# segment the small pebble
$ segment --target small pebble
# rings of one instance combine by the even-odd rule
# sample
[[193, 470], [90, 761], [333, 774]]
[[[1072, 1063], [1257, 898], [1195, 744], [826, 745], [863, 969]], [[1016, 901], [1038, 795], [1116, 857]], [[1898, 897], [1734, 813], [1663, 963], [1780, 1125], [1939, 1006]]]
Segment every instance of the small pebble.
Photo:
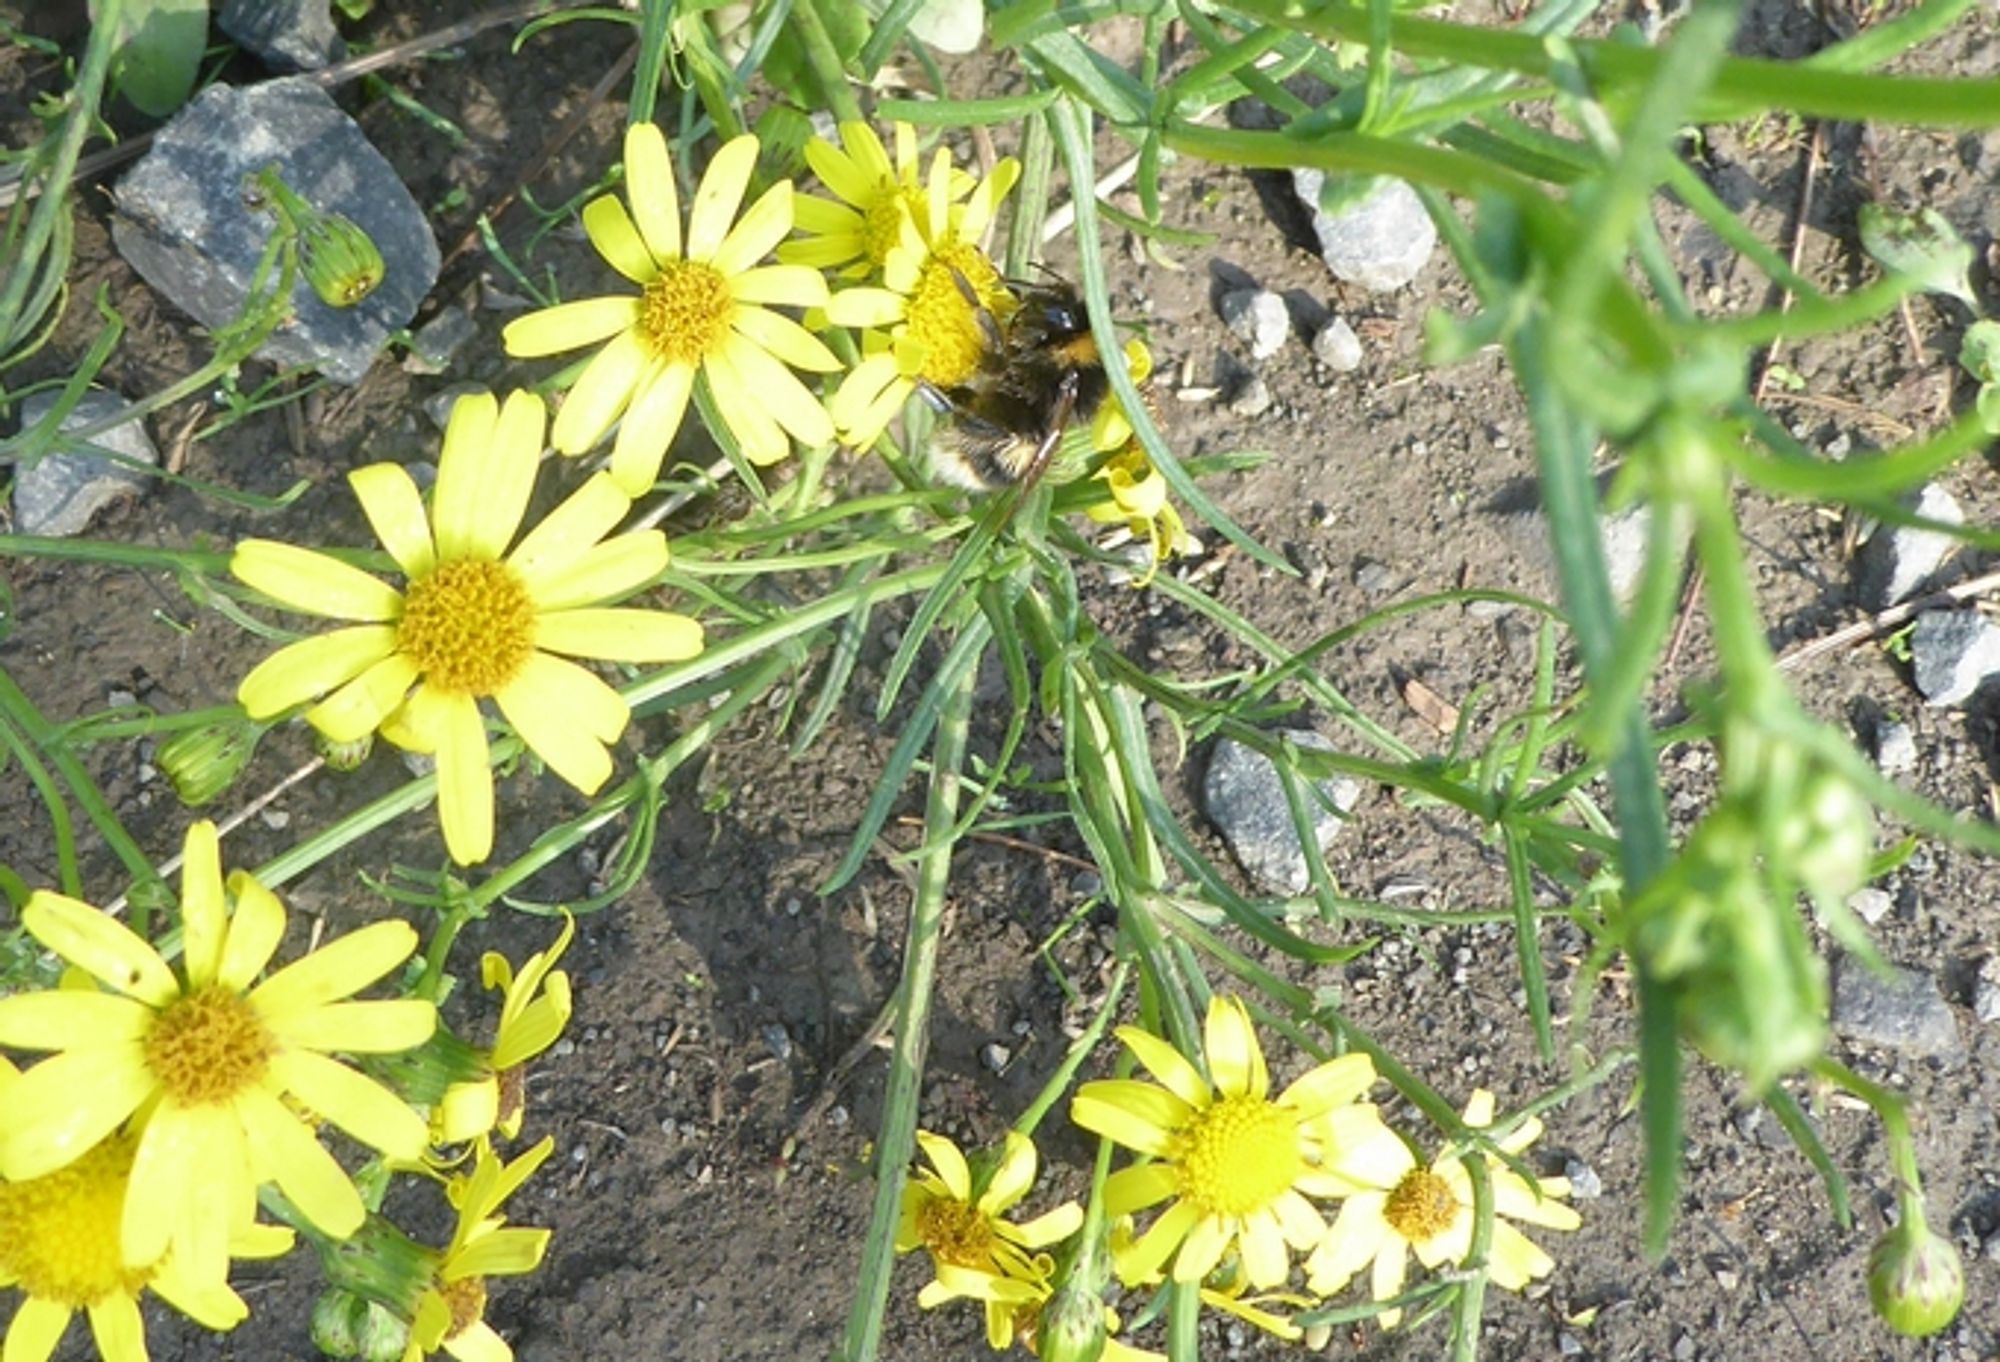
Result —
[[1251, 418], [1263, 415], [1274, 405], [1274, 399], [1268, 385], [1262, 377], [1253, 375], [1245, 383], [1229, 404], [1230, 411], [1240, 417]]
[[1868, 886], [1855, 892], [1847, 900], [1847, 906], [1868, 925], [1875, 926], [1894, 908], [1894, 898], [1886, 891], [1876, 886]]
[[1290, 315], [1282, 297], [1269, 289], [1246, 288], [1233, 290], [1221, 296], [1218, 305], [1219, 314], [1234, 335], [1248, 343], [1253, 360], [1265, 360], [1280, 351], [1291, 330]]
[[1312, 342], [1312, 355], [1320, 363], [1335, 372], [1351, 372], [1361, 365], [1363, 358], [1361, 342], [1349, 323], [1343, 318], [1335, 316], [1319, 329]]
[[979, 1057], [982, 1064], [996, 1074], [1003, 1073], [1012, 1057], [1012, 1049], [996, 1042], [990, 1042], [980, 1048]]
[[1565, 1161], [1564, 1176], [1569, 1180], [1571, 1197], [1575, 1200], [1593, 1200], [1601, 1197], [1603, 1189], [1601, 1179], [1592, 1166], [1580, 1159], [1572, 1157]]

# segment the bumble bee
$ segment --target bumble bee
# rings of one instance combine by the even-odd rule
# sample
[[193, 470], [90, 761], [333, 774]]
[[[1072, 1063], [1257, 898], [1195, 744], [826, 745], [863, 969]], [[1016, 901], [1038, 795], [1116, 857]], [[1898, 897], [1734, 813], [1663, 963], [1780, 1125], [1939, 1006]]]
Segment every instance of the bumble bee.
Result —
[[[975, 491], [992, 491], [1012, 485], [1030, 489], [1048, 468], [1070, 424], [1089, 422], [1109, 392], [1109, 381], [1081, 298], [1066, 281], [1026, 288], [1014, 313], [1003, 326], [982, 306], [977, 313], [986, 344], [978, 369], [966, 383], [946, 389], [921, 385], [922, 397], [946, 420], [931, 442], [930, 460], [940, 480]], [[959, 289], [978, 306], [970, 285], [960, 276]]]

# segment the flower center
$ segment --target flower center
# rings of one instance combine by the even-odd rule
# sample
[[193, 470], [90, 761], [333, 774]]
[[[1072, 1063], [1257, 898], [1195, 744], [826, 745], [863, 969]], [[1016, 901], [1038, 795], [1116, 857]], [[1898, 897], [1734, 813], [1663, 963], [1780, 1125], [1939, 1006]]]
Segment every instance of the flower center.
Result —
[[136, 1143], [129, 1137], [113, 1134], [67, 1167], [34, 1179], [16, 1183], [0, 1182], [0, 1280], [16, 1281], [29, 1298], [75, 1309], [93, 1308], [117, 1295], [136, 1296], [152, 1274], [150, 1269], [128, 1270], [121, 1261], [121, 1213]]
[[183, 1105], [198, 1106], [225, 1101], [261, 1081], [277, 1046], [268, 1028], [248, 1001], [232, 989], [212, 985], [177, 999], [158, 1014], [142, 1043], [147, 1068], [158, 1078], [167, 1095]]
[[473, 1276], [438, 1285], [439, 1292], [451, 1311], [451, 1320], [444, 1336], [446, 1340], [454, 1339], [465, 1330], [482, 1319], [487, 1297], [482, 1277]]
[[995, 1239], [988, 1218], [973, 1205], [947, 1198], [933, 1197], [926, 1201], [918, 1215], [918, 1232], [926, 1247], [937, 1261], [959, 1267], [984, 1268], [991, 1265]]
[[935, 247], [907, 304], [906, 313], [909, 335], [924, 347], [920, 376], [938, 388], [952, 388], [966, 383], [977, 370], [989, 346], [974, 305], [959, 284], [962, 278], [983, 307], [1003, 323], [1014, 305], [992, 263], [973, 245], [952, 239]]
[[709, 263], [677, 259], [663, 262], [658, 276], [645, 286], [640, 326], [656, 354], [666, 359], [691, 364], [697, 362], [725, 338], [735, 305], [726, 278]]
[[921, 222], [926, 208], [922, 192], [911, 186], [896, 185], [884, 187], [878, 191], [864, 213], [863, 242], [869, 264], [879, 271], [901, 238], [901, 228], [906, 210], [914, 221]]
[[1450, 1186], [1443, 1178], [1426, 1169], [1417, 1169], [1405, 1175], [1388, 1196], [1383, 1209], [1384, 1220], [1404, 1239], [1413, 1244], [1425, 1242], [1448, 1229], [1457, 1219], [1462, 1207]]
[[1297, 1117], [1290, 1109], [1245, 1095], [1221, 1098], [1196, 1115], [1177, 1140], [1178, 1147], [1172, 1152], [1180, 1196], [1190, 1201], [1205, 1215], [1246, 1216], [1269, 1206], [1296, 1181], [1303, 1168]]
[[409, 584], [397, 638], [399, 649], [415, 662], [426, 680], [444, 690], [480, 696], [492, 694], [512, 679], [533, 652], [535, 611], [525, 587], [515, 572], [501, 561], [460, 560], [439, 565], [431, 574]]

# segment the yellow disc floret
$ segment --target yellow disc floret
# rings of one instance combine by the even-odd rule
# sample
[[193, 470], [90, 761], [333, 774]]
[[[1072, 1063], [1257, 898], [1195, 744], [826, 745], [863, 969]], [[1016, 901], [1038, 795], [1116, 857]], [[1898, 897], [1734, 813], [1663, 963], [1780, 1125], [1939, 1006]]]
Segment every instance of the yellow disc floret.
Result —
[[996, 1244], [991, 1218], [972, 1204], [944, 1198], [932, 1198], [923, 1205], [918, 1217], [918, 1231], [924, 1245], [937, 1261], [963, 1267], [985, 1268], [990, 1264]]
[[907, 185], [892, 189], [884, 189], [873, 198], [863, 214], [862, 238], [868, 264], [879, 271], [891, 252], [899, 243], [906, 213], [911, 220], [921, 222], [926, 210], [925, 196], [918, 188]]
[[1405, 1175], [1390, 1193], [1383, 1207], [1382, 1215], [1387, 1224], [1411, 1244], [1420, 1244], [1451, 1227], [1458, 1217], [1460, 1205], [1450, 1185], [1445, 1179], [1426, 1169], [1416, 1169]]
[[188, 993], [160, 1011], [148, 1031], [143, 1044], [146, 1064], [167, 1096], [183, 1106], [201, 1106], [226, 1101], [260, 1083], [278, 1046], [268, 1027], [244, 996], [228, 987], [211, 986]]
[[1012, 304], [997, 271], [983, 253], [968, 243], [952, 240], [939, 245], [930, 256], [907, 303], [908, 333], [923, 349], [922, 378], [937, 387], [950, 388], [964, 384], [974, 375], [989, 344], [977, 313], [981, 307], [1003, 322]]
[[672, 361], [695, 364], [712, 351], [727, 335], [734, 304], [728, 282], [714, 266], [705, 262], [675, 259], [661, 263], [659, 275], [644, 287], [640, 328], [656, 355]]
[[1179, 1194], [1209, 1215], [1246, 1216], [1269, 1207], [1303, 1172], [1296, 1113], [1261, 1099], [1245, 1095], [1220, 1099], [1196, 1115], [1178, 1139], [1173, 1155]]
[[413, 660], [428, 683], [448, 691], [478, 696], [494, 694], [512, 680], [534, 651], [535, 608], [519, 575], [503, 562], [483, 560], [462, 560], [442, 564], [429, 575], [410, 583], [397, 633], [398, 648]]
[[116, 1295], [136, 1296], [151, 1275], [151, 1270], [130, 1270], [123, 1265], [120, 1238], [121, 1215], [135, 1147], [133, 1140], [115, 1134], [69, 1165], [53, 1173], [18, 1183], [0, 1182], [0, 1279], [14, 1279], [30, 1298], [78, 1309], [92, 1308]]

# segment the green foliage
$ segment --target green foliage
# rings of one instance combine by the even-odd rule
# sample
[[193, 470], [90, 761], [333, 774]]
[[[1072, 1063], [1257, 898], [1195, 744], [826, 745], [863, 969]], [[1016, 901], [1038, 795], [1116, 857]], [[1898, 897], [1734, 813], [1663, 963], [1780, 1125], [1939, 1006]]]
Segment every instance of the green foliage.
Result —
[[94, 23], [109, 26], [116, 36], [112, 70], [112, 87], [142, 113], [158, 118], [168, 117], [185, 103], [195, 84], [207, 42], [208, 0], [123, 0], [120, 6], [92, 0], [90, 11]]

